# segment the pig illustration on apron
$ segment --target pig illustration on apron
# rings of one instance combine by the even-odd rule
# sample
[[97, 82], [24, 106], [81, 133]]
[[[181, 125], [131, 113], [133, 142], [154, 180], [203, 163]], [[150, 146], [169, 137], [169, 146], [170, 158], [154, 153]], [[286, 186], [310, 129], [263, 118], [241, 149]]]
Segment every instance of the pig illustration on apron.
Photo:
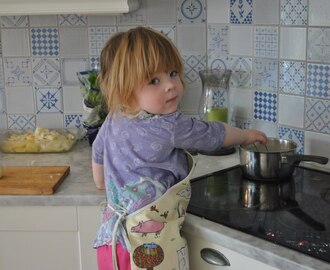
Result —
[[[189, 167], [189, 173], [186, 178], [170, 188], [169, 190], [154, 202], [144, 207], [133, 213], [126, 215], [124, 208], [120, 211], [113, 209], [119, 217], [113, 231], [113, 242], [116, 242], [116, 230], [121, 229], [125, 239], [126, 245], [130, 253], [131, 261], [131, 270], [138, 270], [144, 269], [153, 270], [189, 270], [189, 264], [188, 249], [186, 240], [181, 236], [180, 231], [182, 227], [186, 213], [186, 211], [191, 195], [190, 179], [196, 165], [195, 161], [191, 155], [187, 152], [187, 156]], [[114, 268], [118, 270], [117, 265], [115, 247], [117, 245], [112, 245], [112, 249]], [[125, 220], [125, 230], [123, 225]]]

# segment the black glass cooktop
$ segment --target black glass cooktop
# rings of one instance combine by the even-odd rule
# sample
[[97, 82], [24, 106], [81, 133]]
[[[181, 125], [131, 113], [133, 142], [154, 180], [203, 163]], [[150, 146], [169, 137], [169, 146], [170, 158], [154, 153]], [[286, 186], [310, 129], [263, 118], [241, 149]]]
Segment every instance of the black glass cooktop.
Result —
[[231, 168], [196, 178], [192, 180], [192, 195], [188, 209], [190, 213], [244, 232], [309, 255], [325, 261], [330, 262], [330, 174], [305, 168], [297, 167], [292, 177], [284, 181], [264, 182], [248, 180], [243, 178], [240, 166], [236, 166]]

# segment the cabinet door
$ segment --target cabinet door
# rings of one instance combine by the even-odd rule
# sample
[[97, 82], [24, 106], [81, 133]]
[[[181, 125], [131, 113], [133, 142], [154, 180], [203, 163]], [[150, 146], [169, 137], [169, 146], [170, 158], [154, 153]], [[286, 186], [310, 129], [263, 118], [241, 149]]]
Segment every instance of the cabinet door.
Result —
[[101, 213], [101, 208], [98, 206], [78, 206], [78, 219], [79, 227], [80, 235], [79, 233], [80, 239], [80, 245], [82, 270], [90, 270], [97, 269], [97, 263], [96, 252], [93, 248], [93, 243], [96, 236], [96, 233], [98, 229], [100, 224]]
[[[231, 250], [214, 243], [206, 241], [204, 239], [185, 233], [184, 234], [185, 238], [187, 239], [189, 251], [189, 258], [190, 270], [219, 270], [223, 269], [238, 270], [278, 270], [278, 269], [267, 265], [263, 263]], [[217, 251], [223, 254], [229, 262], [231, 266], [223, 266], [213, 265], [209, 263], [202, 259], [201, 254], [201, 250], [205, 248], [209, 248]]]
[[0, 270], [17, 270], [21, 269], [28, 270], [39, 270], [43, 269], [52, 270], [80, 270], [80, 260], [78, 234], [77, 216], [76, 207], [46, 207], [32, 206], [25, 207], [0, 207]]
[[37, 270], [41, 269], [54, 270], [65, 269], [76, 270], [80, 269], [78, 245], [77, 232], [31, 232], [9, 231], [6, 232], [0, 231], [0, 270], [17, 270], [21, 269], [28, 270]]

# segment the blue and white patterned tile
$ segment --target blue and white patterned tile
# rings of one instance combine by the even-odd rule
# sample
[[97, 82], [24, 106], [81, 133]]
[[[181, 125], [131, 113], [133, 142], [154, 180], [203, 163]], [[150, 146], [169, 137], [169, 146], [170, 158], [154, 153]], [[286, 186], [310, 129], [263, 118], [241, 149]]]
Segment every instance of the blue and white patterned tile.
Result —
[[40, 113], [63, 113], [62, 106], [63, 102], [62, 101], [62, 89], [61, 87], [55, 88], [57, 87], [51, 88], [53, 87], [35, 87], [36, 107], [37, 114]]
[[29, 29], [27, 28], [4, 28], [1, 30], [2, 42], [2, 46], [3, 54], [4, 56], [13, 57], [30, 57], [31, 55], [30, 50], [30, 46]]
[[254, 62], [254, 72], [253, 83], [255, 88], [261, 90], [273, 91], [277, 91], [278, 71], [278, 62], [277, 60], [265, 59], [257, 58]]
[[1, 18], [0, 16], [1, 23], [1, 27], [5, 28], [8, 27], [25, 27], [29, 26], [29, 23], [28, 16], [2, 16]]
[[29, 16], [29, 21], [30, 27], [53, 27], [58, 26], [58, 15], [53, 15], [49, 14], [49, 15], [34, 16]]
[[278, 27], [268, 27], [256, 26], [254, 30], [254, 55], [258, 57], [262, 57], [277, 58], [279, 49], [278, 44], [278, 36], [279, 34]]
[[32, 84], [31, 62], [30, 58], [5, 58], [4, 61], [4, 67], [5, 85], [8, 86], [28, 86]]
[[83, 115], [81, 114], [65, 114], [64, 117], [64, 126], [67, 128], [82, 128], [82, 119]]
[[234, 24], [252, 24], [252, 17], [253, 11], [252, 0], [230, 0], [230, 22]]
[[235, 87], [251, 88], [252, 86], [252, 59], [250, 58], [236, 57], [232, 57], [231, 60], [231, 68], [232, 72], [231, 79], [231, 85]]
[[33, 81], [34, 85], [43, 86], [57, 86], [61, 85], [61, 77], [59, 59], [57, 58], [33, 58], [32, 61], [32, 65]]
[[176, 26], [174, 25], [169, 26], [155, 25], [150, 26], [150, 27], [162, 33], [168, 37], [175, 45], [176, 43]]
[[185, 78], [187, 83], [192, 83], [196, 81], [201, 81], [199, 74], [199, 71], [204, 70], [206, 67], [206, 58], [205, 54], [191, 54], [183, 53], [183, 57], [185, 74]]
[[31, 45], [32, 55], [35, 56], [58, 56], [59, 54], [59, 40], [58, 29], [56, 28], [33, 28], [30, 30], [31, 40]]
[[302, 95], [305, 93], [305, 89], [306, 75], [305, 77], [306, 69], [306, 65], [304, 62], [282, 61], [280, 63], [279, 86], [279, 88], [280, 92], [285, 93], [289, 93], [293, 94]]
[[101, 26], [99, 27], [89, 27], [88, 29], [89, 43], [89, 54], [92, 55], [100, 55], [101, 51], [108, 40], [109, 38], [117, 32], [117, 30], [115, 26]]
[[136, 13], [132, 14], [130, 13], [124, 14], [120, 16], [117, 17], [118, 26], [119, 25], [141, 25], [145, 24], [146, 19], [145, 14], [140, 12], [141, 13]]
[[229, 100], [228, 91], [228, 90], [219, 87], [218, 89], [214, 89], [214, 90], [211, 97], [212, 98], [212, 102], [213, 106], [218, 107], [228, 107]]
[[322, 62], [320, 63], [325, 63], [330, 62], [330, 28], [309, 28], [308, 33], [308, 39], [307, 58], [308, 60]]
[[206, 7], [205, 0], [179, 0], [178, 3], [178, 12], [177, 14], [179, 23], [202, 23], [206, 21]]
[[71, 14], [66, 14], [64, 15], [58, 15], [58, 20], [59, 26], [86, 26], [87, 24], [87, 16], [83, 15]]
[[1, 89], [0, 87], [0, 114], [5, 114], [6, 112], [6, 97], [4, 89]]
[[248, 119], [235, 117], [231, 119], [231, 125], [232, 125], [238, 128], [243, 129], [250, 129], [252, 128], [252, 124], [251, 119]]
[[7, 118], [8, 124], [8, 129], [15, 130], [24, 130], [29, 129], [34, 130], [36, 127], [36, 120], [35, 115], [27, 114], [8, 114]]
[[330, 101], [328, 100], [323, 100], [310, 98], [306, 98], [306, 107], [305, 128], [308, 130], [319, 132], [327, 133], [330, 134]]
[[140, 8], [135, 11], [123, 14], [116, 16], [116, 20], [118, 25], [144, 25], [146, 22], [146, 10], [145, 1], [143, 0], [144, 1], [140, 1]]
[[330, 75], [330, 65], [308, 64], [307, 69], [307, 85], [306, 94], [309, 96], [324, 98], [329, 99], [330, 97], [330, 85], [329, 81]]
[[78, 85], [77, 72], [85, 71], [89, 69], [90, 65], [89, 63], [89, 59], [85, 58], [65, 58], [61, 59], [61, 65], [62, 75], [63, 85], [67, 86]]
[[228, 55], [221, 55], [213, 51], [208, 54], [207, 63], [207, 67], [210, 69], [228, 69], [230, 66], [230, 60]]
[[100, 61], [99, 56], [90, 56], [89, 61], [90, 65], [90, 69], [93, 70], [99, 70], [100, 68]]
[[255, 91], [254, 94], [254, 100], [253, 109], [254, 119], [261, 120], [274, 123], [277, 122], [277, 94], [271, 92], [267, 92]]
[[208, 25], [207, 47], [208, 53], [213, 52], [215, 52], [219, 54], [229, 54], [229, 28], [227, 25], [217, 24], [208, 24]]
[[0, 117], [0, 129], [4, 129], [2, 130], [8, 129], [7, 119], [7, 117], [8, 119], [7, 114], [1, 114]]
[[296, 152], [298, 154], [304, 154], [304, 139], [305, 135], [303, 130], [296, 129], [283, 126], [279, 126], [278, 134], [280, 139], [290, 140], [294, 141], [297, 145]]
[[281, 24], [286, 25], [307, 25], [308, 11], [308, 5], [307, 0], [281, 0], [280, 14], [281, 18]]
[[5, 81], [3, 66], [3, 61], [1, 57], [0, 59], [0, 89], [3, 89], [5, 86], [5, 82], [3, 81]]

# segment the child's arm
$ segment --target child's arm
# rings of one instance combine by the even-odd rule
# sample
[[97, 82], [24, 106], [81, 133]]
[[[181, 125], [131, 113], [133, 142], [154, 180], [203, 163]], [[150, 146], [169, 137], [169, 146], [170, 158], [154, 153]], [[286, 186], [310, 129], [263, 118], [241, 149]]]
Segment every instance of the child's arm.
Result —
[[92, 162], [92, 169], [93, 177], [95, 184], [98, 189], [105, 189], [104, 176], [104, 170], [103, 172], [104, 166], [101, 164], [99, 164], [93, 161]]
[[225, 124], [226, 133], [224, 141], [222, 147], [235, 146], [233, 145], [248, 144], [253, 143], [257, 141], [263, 144], [267, 144], [267, 136], [263, 132], [253, 129], [249, 129], [245, 130], [241, 129]]

